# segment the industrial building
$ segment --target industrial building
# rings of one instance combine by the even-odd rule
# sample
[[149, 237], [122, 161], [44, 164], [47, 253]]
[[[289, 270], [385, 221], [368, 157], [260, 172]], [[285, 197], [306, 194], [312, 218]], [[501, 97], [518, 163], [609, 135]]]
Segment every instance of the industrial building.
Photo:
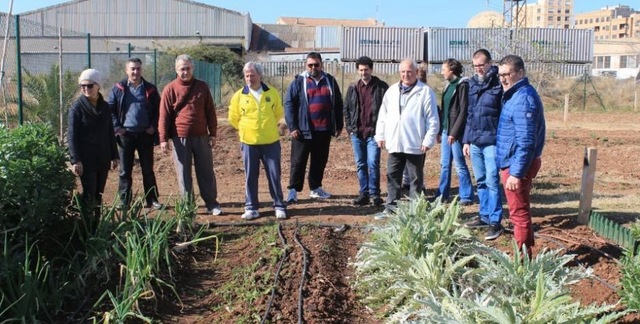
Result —
[[134, 43], [138, 46], [154, 49], [194, 45], [200, 43], [224, 46], [241, 53], [250, 48], [253, 21], [248, 13], [242, 13], [189, 0], [76, 0], [23, 13], [19, 16], [44, 26], [52, 26], [83, 33], [90, 33], [93, 39], [107, 38], [114, 42], [123, 43]]

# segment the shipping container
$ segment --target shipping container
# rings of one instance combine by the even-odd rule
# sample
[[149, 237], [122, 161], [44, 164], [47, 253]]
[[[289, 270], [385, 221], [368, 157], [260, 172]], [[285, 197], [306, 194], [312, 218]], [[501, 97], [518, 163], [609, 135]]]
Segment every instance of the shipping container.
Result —
[[315, 44], [315, 48], [320, 49], [327, 49], [340, 48], [341, 42], [342, 30], [340, 26], [317, 26], [316, 29]]
[[362, 56], [369, 56], [373, 61], [380, 62], [399, 62], [406, 58], [410, 58], [416, 61], [424, 61], [425, 37], [423, 28], [376, 27], [343, 27], [342, 32], [341, 49], [341, 56], [343, 61], [353, 61]]
[[430, 28], [427, 32], [428, 36], [427, 47], [427, 61], [435, 63], [442, 62], [450, 57], [465, 62], [470, 62], [473, 54], [477, 49], [484, 48], [490, 51], [496, 61], [507, 54], [515, 54], [521, 56], [526, 62], [542, 62], [591, 63], [593, 56], [593, 48], [594, 38], [592, 30], [576, 29], [523, 28], [515, 30], [500, 28]]

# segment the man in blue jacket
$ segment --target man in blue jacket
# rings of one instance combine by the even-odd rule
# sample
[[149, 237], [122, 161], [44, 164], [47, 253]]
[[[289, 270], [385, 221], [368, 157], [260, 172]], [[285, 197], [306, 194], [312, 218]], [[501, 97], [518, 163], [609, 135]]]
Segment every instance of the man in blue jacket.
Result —
[[496, 137], [499, 117], [501, 109], [502, 91], [498, 76], [498, 68], [492, 64], [491, 54], [485, 49], [479, 49], [474, 54], [472, 60], [475, 74], [469, 81], [469, 97], [467, 115], [467, 121], [463, 138], [463, 152], [465, 156], [471, 156], [471, 162], [477, 184], [477, 192], [479, 200], [479, 218], [465, 225], [470, 228], [489, 228], [484, 239], [493, 240], [500, 236], [504, 230], [501, 225], [502, 213], [502, 203], [500, 193], [500, 181], [496, 164]]
[[534, 237], [531, 218], [530, 205], [530, 193], [532, 186], [532, 179], [535, 178], [541, 166], [541, 156], [544, 145], [546, 128], [543, 105], [537, 92], [529, 83], [522, 58], [515, 55], [507, 55], [499, 61], [499, 75], [504, 91], [502, 112], [500, 117], [497, 135], [497, 161], [500, 171], [509, 209], [510, 220], [514, 227], [514, 237], [520, 249], [524, 243], [531, 258], [531, 248], [534, 244]]
[[320, 53], [312, 52], [307, 55], [306, 62], [306, 71], [296, 76], [289, 86], [285, 98], [284, 106], [286, 123], [291, 137], [291, 164], [287, 203], [297, 202], [297, 193], [303, 189], [307, 160], [311, 157], [309, 168], [308, 182], [311, 190], [309, 198], [324, 199], [330, 198], [330, 194], [322, 188], [322, 182], [326, 165], [328, 160], [331, 137], [339, 135], [343, 127], [343, 102], [341, 93], [335, 78], [323, 71], [322, 59]]
[[120, 160], [119, 190], [121, 208], [128, 208], [132, 198], [132, 172], [134, 161], [134, 154], [137, 149], [143, 179], [144, 194], [147, 207], [158, 209], [164, 207], [158, 200], [158, 194], [155, 174], [153, 168], [153, 146], [158, 144], [158, 123], [160, 98], [157, 88], [142, 77], [142, 61], [138, 58], [132, 57], [127, 61], [125, 70], [128, 77], [115, 84], [111, 90], [108, 101], [110, 107], [119, 150]]

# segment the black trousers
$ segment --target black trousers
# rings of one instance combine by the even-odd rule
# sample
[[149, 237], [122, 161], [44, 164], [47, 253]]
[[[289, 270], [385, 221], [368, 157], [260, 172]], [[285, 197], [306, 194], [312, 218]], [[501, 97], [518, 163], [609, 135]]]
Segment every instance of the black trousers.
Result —
[[132, 196], [131, 192], [132, 188], [132, 173], [134, 162], [134, 154], [137, 149], [143, 180], [143, 185], [146, 203], [149, 204], [158, 200], [158, 195], [155, 174], [153, 168], [153, 135], [150, 135], [145, 132], [126, 132], [125, 134], [118, 136], [118, 142], [120, 162], [119, 187], [120, 197], [121, 203], [128, 205], [131, 202]]
[[388, 189], [387, 205], [392, 206], [401, 198], [401, 189], [403, 172], [406, 166], [409, 174], [410, 192], [410, 198], [414, 198], [424, 191], [423, 168], [425, 160], [425, 154], [421, 154], [389, 153], [387, 161], [387, 191]]
[[308, 159], [311, 157], [309, 168], [308, 183], [311, 190], [314, 190], [322, 186], [322, 182], [326, 165], [328, 160], [331, 138], [331, 134], [327, 131], [321, 132], [312, 132], [312, 139], [292, 138], [291, 151], [291, 162], [290, 177], [288, 189], [294, 189], [299, 192], [303, 189], [305, 171]]
[[89, 168], [90, 171], [85, 170], [80, 177], [83, 192], [81, 196], [81, 208], [88, 216], [92, 212], [96, 217], [100, 217], [100, 207], [102, 204], [102, 198], [105, 186], [107, 181], [109, 169], [107, 168], [101, 170], [97, 170], [94, 168]]

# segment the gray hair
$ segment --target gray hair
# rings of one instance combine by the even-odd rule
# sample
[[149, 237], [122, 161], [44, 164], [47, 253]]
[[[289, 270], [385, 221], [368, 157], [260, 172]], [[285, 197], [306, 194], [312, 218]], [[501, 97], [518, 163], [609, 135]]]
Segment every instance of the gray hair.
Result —
[[409, 58], [406, 58], [401, 61], [400, 66], [405, 63], [409, 63], [412, 70], [417, 71], [418, 67], [417, 63], [413, 59]]
[[190, 55], [186, 54], [182, 54], [178, 56], [177, 57], [175, 61], [175, 65], [176, 64], [180, 61], [189, 62], [187, 63], [193, 64], [193, 59]]
[[245, 64], [243, 68], [243, 72], [245, 72], [250, 69], [252, 69], [261, 77], [263, 76], [264, 70], [263, 65], [260, 63], [252, 61], [250, 61]]

